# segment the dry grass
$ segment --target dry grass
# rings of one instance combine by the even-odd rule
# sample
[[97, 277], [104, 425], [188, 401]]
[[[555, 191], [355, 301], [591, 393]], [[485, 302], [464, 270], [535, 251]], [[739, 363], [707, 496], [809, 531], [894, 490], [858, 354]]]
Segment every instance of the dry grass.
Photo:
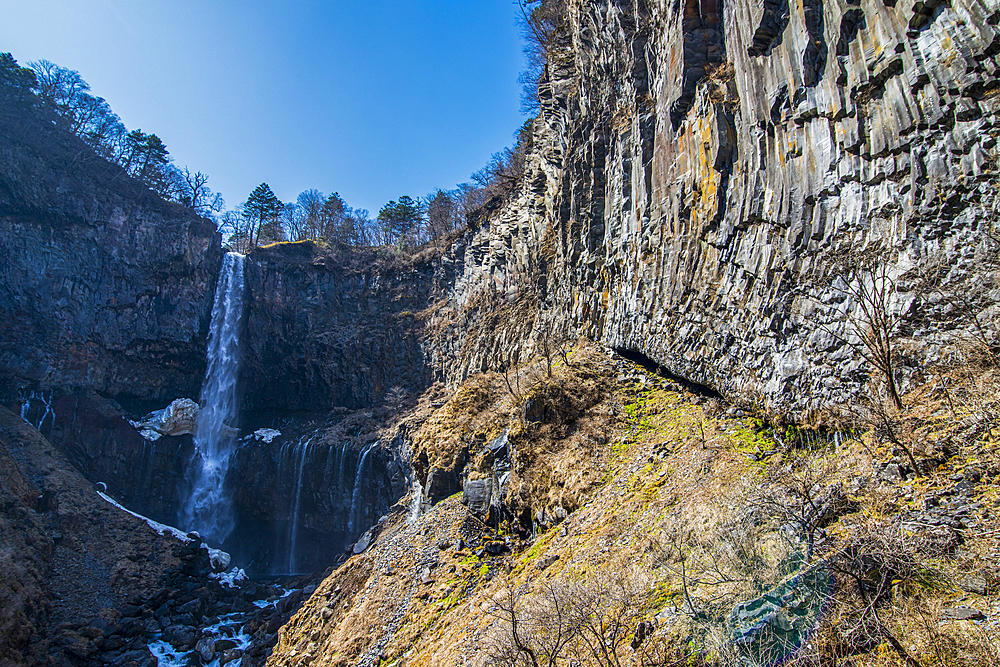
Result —
[[[555, 364], [550, 378], [543, 360], [519, 368], [514, 375], [483, 374], [472, 377], [416, 431], [414, 441], [429, 463], [450, 464], [468, 447], [466, 472], [487, 470], [491, 461], [480, 448], [507, 427], [515, 466], [507, 502], [541, 516], [560, 506], [569, 516], [554, 525], [535, 523], [536, 536], [522, 540], [508, 533], [512, 553], [479, 557], [475, 549], [440, 551], [432, 584], [414, 586], [420, 560], [402, 547], [398, 534], [423, 549], [472, 520], [487, 540], [491, 530], [471, 519], [456, 497], [443, 502], [411, 528], [388, 529], [362, 558], [395, 563], [393, 577], [369, 575], [364, 590], [344, 608], [364, 610], [357, 630], [340, 620], [338, 652], [356, 662], [380, 632], [389, 638], [380, 649], [386, 665], [486, 664], [505, 635], [500, 609], [505, 591], [518, 590], [526, 609], [540, 611], [555, 589], [567, 600], [609, 599], [611, 588], [629, 599], [627, 642], [615, 634], [616, 658], [621, 665], [746, 664], [752, 654], [734, 644], [727, 618], [732, 610], [767, 591], [779, 591], [796, 569], [823, 568], [833, 574], [803, 643], [778, 646], [787, 665], [957, 665], [973, 667], [995, 662], [1000, 653], [996, 627], [1000, 588], [979, 596], [960, 587], [970, 573], [985, 572], [999, 584], [1000, 528], [992, 514], [1000, 505], [996, 433], [993, 423], [996, 395], [991, 369], [950, 368], [904, 396], [905, 410], [892, 416], [896, 439], [905, 439], [922, 467], [922, 476], [890, 483], [878, 478], [881, 462], [907, 460], [897, 446], [874, 430], [846, 440], [805, 436], [732, 413], [597, 350], [582, 348]], [[952, 491], [960, 474], [978, 480], [968, 493], [980, 505], [971, 527], [929, 529], [908, 519], [930, 499]], [[944, 621], [941, 612], [964, 604], [989, 614], [987, 621]], [[555, 663], [602, 664], [582, 643]], [[363, 629], [389, 623], [373, 600], [401, 612], [398, 627], [390, 632]], [[649, 623], [650, 632], [636, 650], [630, 645], [638, 622]], [[413, 587], [418, 593], [402, 608], [398, 598]]]

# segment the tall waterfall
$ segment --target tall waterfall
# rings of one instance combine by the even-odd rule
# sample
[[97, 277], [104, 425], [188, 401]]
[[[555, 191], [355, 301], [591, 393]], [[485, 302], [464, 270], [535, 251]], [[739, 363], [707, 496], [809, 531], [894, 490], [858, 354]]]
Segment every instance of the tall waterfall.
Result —
[[309, 456], [309, 448], [316, 436], [315, 432], [309, 437], [304, 436], [300, 440], [293, 453], [298, 455], [297, 471], [295, 477], [295, 491], [289, 542], [288, 573], [298, 573], [298, 563], [296, 555], [298, 540], [298, 530], [300, 519], [301, 498], [303, 482], [303, 474], [306, 462]]
[[209, 334], [206, 377], [201, 391], [200, 410], [194, 439], [195, 453], [188, 471], [191, 493], [183, 510], [182, 523], [188, 530], [196, 530], [206, 539], [218, 544], [224, 541], [235, 525], [231, 499], [223, 484], [236, 440], [237, 431], [232, 425], [238, 415], [237, 383], [240, 363], [240, 332], [244, 307], [244, 256], [236, 253], [227, 253], [224, 258], [215, 295]]

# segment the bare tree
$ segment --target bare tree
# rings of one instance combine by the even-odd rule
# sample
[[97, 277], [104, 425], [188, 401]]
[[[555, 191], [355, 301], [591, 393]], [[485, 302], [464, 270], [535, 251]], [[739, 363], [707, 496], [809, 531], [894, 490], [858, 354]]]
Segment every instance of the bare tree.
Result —
[[898, 517], [890, 521], [870, 521], [855, 528], [853, 538], [828, 559], [831, 569], [846, 581], [841, 601], [847, 608], [837, 629], [841, 637], [849, 639], [854, 645], [847, 653], [870, 649], [884, 641], [896, 652], [908, 667], [920, 667], [920, 663], [911, 655], [885, 622], [881, 611], [891, 603], [897, 587], [911, 584], [927, 577], [927, 562], [937, 554], [924, 551], [913, 536], [906, 531]]
[[235, 210], [224, 211], [219, 223], [219, 228], [230, 247], [238, 253], [247, 253], [251, 247], [253, 224], [252, 220], [240, 207]]
[[600, 667], [620, 667], [637, 663], [645, 667], [666, 667], [679, 664], [694, 657], [690, 652], [669, 645], [664, 636], [654, 635], [655, 624], [644, 616], [648, 613], [648, 592], [635, 584], [625, 573], [618, 572], [591, 579], [588, 583], [547, 581], [532, 595], [524, 585], [518, 587], [509, 581], [489, 612], [499, 621], [493, 629], [488, 649], [488, 664], [500, 667], [554, 667], [558, 665], [574, 666], [590, 664]]
[[310, 189], [302, 192], [298, 195], [297, 202], [303, 218], [302, 233], [305, 238], [318, 239], [323, 236], [322, 211], [326, 199], [323, 193], [316, 189]]
[[385, 399], [386, 403], [392, 410], [394, 414], [398, 414], [401, 410], [406, 401], [408, 394], [407, 390], [399, 385], [393, 385], [386, 393]]
[[200, 215], [207, 217], [220, 212], [224, 209], [225, 203], [220, 194], [212, 191], [207, 185], [209, 177], [201, 171], [192, 172], [185, 167], [176, 171], [179, 181], [178, 200], [183, 204]]
[[441, 238], [449, 234], [460, 226], [459, 209], [456, 193], [452, 191], [446, 191], [439, 189], [426, 197], [424, 205], [427, 219], [427, 234], [432, 239]]
[[852, 350], [885, 378], [889, 399], [897, 410], [904, 409], [895, 378], [894, 342], [900, 318], [892, 309], [897, 290], [895, 282], [889, 273], [887, 263], [875, 258], [851, 258], [842, 276], [827, 285], [848, 297], [853, 308], [848, 317], [854, 336], [842, 335], [833, 327], [825, 327], [826, 331]]
[[287, 240], [294, 241], [298, 241], [308, 237], [305, 231], [305, 221], [301, 210], [297, 204], [293, 203], [282, 203], [279, 214], [280, 226]]
[[571, 649], [574, 641], [578, 638], [584, 614], [578, 606], [572, 603], [573, 595], [565, 584], [546, 582], [539, 593], [528, 597], [526, 586], [516, 587], [510, 582], [490, 612], [500, 621], [499, 635], [495, 636], [489, 651], [489, 662], [494, 665], [508, 667], [555, 667], [572, 657]]

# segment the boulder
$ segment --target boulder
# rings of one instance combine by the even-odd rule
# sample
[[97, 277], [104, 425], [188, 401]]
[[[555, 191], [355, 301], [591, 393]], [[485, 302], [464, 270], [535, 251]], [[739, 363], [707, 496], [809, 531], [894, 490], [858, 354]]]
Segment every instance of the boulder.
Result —
[[219, 664], [222, 667], [239, 659], [243, 656], [243, 652], [239, 649], [229, 649], [224, 651], [220, 657]]
[[986, 618], [985, 614], [981, 611], [977, 609], [965, 606], [960, 606], [952, 608], [946, 609], [942, 611], [942, 620], [981, 620]]
[[199, 407], [195, 401], [187, 398], [173, 400], [165, 409], [155, 411], [147, 415], [136, 427], [147, 440], [155, 441], [160, 436], [154, 436], [154, 434], [170, 436], [189, 435], [195, 432]]
[[209, 548], [208, 550], [212, 571], [216, 573], [224, 572], [228, 569], [232, 559], [229, 553], [217, 549]]
[[462, 502], [473, 511], [479, 513], [485, 513], [489, 507], [492, 495], [492, 480], [488, 478], [472, 480], [466, 482], [463, 488]]
[[370, 546], [372, 539], [372, 534], [370, 530], [361, 536], [354, 545], [352, 550], [354, 554], [361, 554]]
[[214, 659], [216, 652], [214, 639], [209, 636], [198, 641], [196, 645], [196, 650], [204, 664], [208, 664]]

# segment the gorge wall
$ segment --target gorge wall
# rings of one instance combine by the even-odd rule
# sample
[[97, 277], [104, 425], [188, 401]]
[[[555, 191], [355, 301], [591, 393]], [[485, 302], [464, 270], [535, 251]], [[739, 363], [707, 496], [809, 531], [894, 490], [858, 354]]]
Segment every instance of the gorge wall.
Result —
[[[888, 307], [899, 318], [899, 381], [904, 385], [959, 337], [996, 335], [996, 140], [998, 117], [998, 8], [988, 1], [958, 0], [951, 4], [870, 1], [781, 2], [572, 1], [565, 31], [549, 56], [524, 179], [503, 204], [480, 213], [460, 236], [405, 257], [384, 249], [328, 248], [307, 242], [256, 249], [246, 260], [247, 308], [241, 446], [232, 483], [269, 490], [263, 497], [237, 493], [247, 531], [265, 531], [277, 545], [289, 521], [305, 526], [305, 543], [354, 539], [335, 528], [351, 516], [346, 486], [324, 495], [329, 476], [298, 471], [357, 469], [377, 422], [440, 379], [453, 384], [476, 372], [503, 369], [564, 338], [582, 336], [646, 356], [671, 372], [733, 398], [749, 399], [800, 414], [851, 400], [873, 372], [856, 353], [850, 280], [860, 267], [884, 266], [896, 287]], [[133, 508], [170, 521], [191, 443], [184, 435], [148, 442], [124, 418], [200, 392], [214, 288], [221, 260], [220, 239], [212, 224], [162, 200], [41, 116], [6, 114], [0, 132], [0, 401], [24, 413], [91, 481], [108, 481], [111, 493]], [[373, 456], [372, 519], [406, 489], [405, 456]], [[276, 427], [285, 434], [268, 442], [249, 435], [261, 427]], [[275, 547], [260, 563], [290, 560]]]
[[[950, 3], [867, 0], [800, 4], [730, 0], [570, 2], [568, 34], [552, 55], [540, 87], [541, 112], [534, 124], [534, 148], [521, 189], [509, 203], [451, 250], [463, 269], [435, 323], [446, 332], [434, 345], [458, 380], [482, 368], [501, 368], [546, 335], [584, 335], [610, 346], [642, 353], [676, 374], [734, 397], [750, 398], [798, 414], [851, 399], [870, 372], [848, 343], [858, 343], [851, 314], [858, 310], [848, 282], [867, 268], [884, 269], [895, 289], [889, 296], [889, 314], [899, 317], [902, 384], [959, 334], [996, 336], [996, 149], [1000, 36], [996, 3], [965, 0]], [[484, 323], [483, 298], [526, 313], [527, 326], [501, 329], [457, 323], [462, 312]], [[919, 333], [922, 343], [907, 346], [905, 338]]]
[[322, 248], [311, 242], [275, 245], [252, 252], [247, 263], [248, 317], [244, 363], [245, 392], [243, 408], [247, 411], [326, 411], [336, 408], [358, 409], [380, 404], [389, 390], [398, 385], [410, 393], [423, 391], [433, 378], [420, 344], [422, 322], [420, 314], [434, 298], [437, 268], [432, 252], [412, 257], [396, 256], [393, 251], [337, 246]]
[[4, 387], [43, 392], [56, 388], [90, 388], [126, 403], [157, 404], [178, 396], [196, 396], [204, 373], [206, 339], [214, 289], [221, 258], [220, 238], [213, 224], [178, 205], [165, 202], [118, 167], [99, 157], [83, 142], [38, 114], [6, 115], [0, 125], [0, 253], [4, 258], [0, 273], [0, 382]]

